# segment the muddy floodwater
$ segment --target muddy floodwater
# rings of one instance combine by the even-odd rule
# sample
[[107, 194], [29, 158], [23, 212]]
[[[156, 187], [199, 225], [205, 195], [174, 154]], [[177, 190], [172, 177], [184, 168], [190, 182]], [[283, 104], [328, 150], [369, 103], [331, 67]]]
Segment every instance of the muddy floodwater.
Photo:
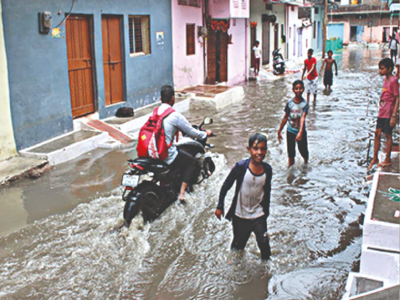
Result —
[[[119, 186], [126, 159], [135, 156], [135, 147], [114, 151], [96, 150], [66, 164], [60, 165], [36, 180], [22, 180], [0, 191], [0, 299], [341, 299], [348, 273], [357, 267], [361, 251], [362, 230], [357, 221], [366, 208], [369, 187], [365, 185], [367, 144], [373, 134], [378, 108], [377, 104], [383, 79], [378, 74], [378, 60], [389, 55], [381, 50], [344, 50], [335, 55], [340, 69], [331, 93], [324, 92], [321, 77], [317, 101], [310, 106], [307, 122], [310, 162], [306, 167], [298, 153], [295, 165], [287, 169], [286, 141], [279, 145], [276, 135], [286, 102], [292, 97], [291, 84], [300, 74], [272, 82], [249, 82], [244, 85], [246, 97], [241, 102], [219, 111], [192, 110], [186, 114], [192, 123], [199, 123], [203, 116], [212, 115], [215, 123], [210, 127], [218, 136], [209, 141], [216, 145], [213, 155], [217, 170], [209, 180], [196, 187], [185, 206], [174, 204], [153, 224], [143, 224], [141, 217], [135, 217], [130, 228], [121, 228], [123, 204], [121, 197], [122, 191]], [[269, 135], [267, 161], [273, 169], [271, 212], [267, 222], [272, 251], [272, 260], [266, 264], [261, 262], [255, 238], [251, 237], [245, 251], [238, 253], [231, 252], [232, 229], [229, 221], [219, 221], [214, 215], [220, 187], [233, 164], [247, 155], [246, 146], [249, 135], [259, 130]], [[233, 188], [225, 201], [227, 207], [233, 194]]]

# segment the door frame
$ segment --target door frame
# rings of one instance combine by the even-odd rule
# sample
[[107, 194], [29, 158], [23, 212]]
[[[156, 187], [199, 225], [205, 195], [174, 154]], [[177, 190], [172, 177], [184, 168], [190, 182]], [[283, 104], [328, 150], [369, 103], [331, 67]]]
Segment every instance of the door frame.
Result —
[[[65, 22], [67, 22], [69, 18], [73, 18], [74, 16], [87, 18], [89, 22], [89, 41], [91, 50], [92, 60], [92, 82], [94, 102], [94, 112], [92, 113], [98, 112], [99, 108], [98, 99], [97, 73], [96, 63], [97, 64], [95, 52], [94, 33], [94, 14], [88, 14], [76, 13], [68, 15], [66, 12], [65, 17], [67, 18]], [[69, 96], [71, 107], [70, 111], [72, 115], [71, 91], [70, 83], [68, 78], [69, 89], [68, 87]], [[66, 47], [68, 52], [67, 38], [65, 38]], [[78, 115], [77, 117], [73, 117], [73, 119], [83, 117]], [[68, 61], [68, 55], [67, 57], [67, 63]], [[68, 73], [68, 66], [67, 71]]]
[[[105, 16], [110, 16], [119, 17], [120, 19], [121, 44], [122, 74], [122, 79], [123, 97], [123, 101], [118, 103], [107, 105], [105, 103], [105, 107], [111, 107], [109, 106], [116, 105], [127, 102], [127, 94], [126, 73], [126, 59], [125, 38], [125, 34], [124, 30], [125, 26], [125, 20], [124, 15], [118, 14], [112, 14], [102, 13], [101, 16], [101, 21], [104, 15]], [[104, 77], [103, 80], [104, 82]]]

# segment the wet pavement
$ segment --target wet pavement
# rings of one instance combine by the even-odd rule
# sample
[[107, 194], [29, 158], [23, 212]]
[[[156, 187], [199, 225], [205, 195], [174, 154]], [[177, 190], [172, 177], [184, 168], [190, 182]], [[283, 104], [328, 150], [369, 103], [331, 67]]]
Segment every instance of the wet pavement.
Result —
[[[69, 299], [73, 298], [114, 299], [341, 299], [349, 270], [357, 265], [361, 251], [361, 230], [357, 222], [360, 214], [365, 211], [369, 188], [363, 182], [367, 166], [366, 157], [368, 140], [373, 137], [382, 80], [378, 73], [378, 62], [384, 55], [381, 50], [353, 49], [337, 54], [339, 77], [334, 77], [333, 92], [322, 91], [322, 77], [316, 102], [311, 105], [307, 121], [310, 162], [306, 167], [298, 155], [294, 167], [287, 168], [286, 143], [279, 144], [276, 135], [286, 102], [292, 97], [291, 83], [301, 75], [297, 74], [272, 82], [250, 82], [244, 85], [246, 97], [243, 101], [212, 114], [215, 123], [210, 127], [218, 136], [209, 141], [215, 144], [214, 155], [217, 170], [209, 180], [196, 187], [195, 192], [189, 195], [187, 206], [173, 205], [153, 224], [143, 224], [140, 217], [135, 218], [130, 228], [121, 228], [123, 204], [119, 185], [126, 159], [135, 157], [134, 147], [111, 151], [98, 149], [66, 164], [62, 164], [35, 180], [23, 180], [0, 191], [0, 299]], [[258, 130], [269, 135], [267, 162], [272, 165], [273, 171], [271, 212], [268, 223], [273, 259], [267, 264], [261, 263], [255, 237], [251, 237], [245, 251], [236, 253], [230, 251], [232, 231], [230, 222], [217, 220], [213, 214], [218, 200], [218, 192], [224, 179], [235, 162], [247, 156], [246, 146], [249, 135]], [[208, 112], [200, 109], [185, 113], [192, 123], [199, 123]], [[234, 190], [227, 195], [228, 206]]]

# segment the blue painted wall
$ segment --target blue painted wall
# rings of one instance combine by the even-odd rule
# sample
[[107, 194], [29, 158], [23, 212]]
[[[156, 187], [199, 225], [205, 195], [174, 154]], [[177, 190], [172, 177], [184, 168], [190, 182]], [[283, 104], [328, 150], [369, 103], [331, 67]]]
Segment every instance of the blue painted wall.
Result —
[[342, 23], [338, 24], [328, 24], [327, 39], [334, 38], [334, 37], [338, 38], [342, 41], [343, 41], [344, 31], [344, 24]]
[[[100, 118], [112, 117], [120, 106], [127, 106], [137, 108], [158, 101], [160, 87], [165, 84], [173, 85], [172, 68], [172, 37], [171, 0], [76, 0], [72, 13], [93, 15], [95, 71], [94, 69], [96, 100]], [[51, 11], [53, 18], [53, 26], [57, 25], [71, 8], [72, 0], [2, 0], [5, 43], [7, 53], [9, 76], [11, 109], [15, 138], [18, 151], [38, 143], [71, 131], [73, 127], [68, 74], [67, 49], [64, 23], [61, 27], [61, 38], [52, 38], [50, 34], [44, 35], [38, 33], [38, 11]], [[103, 64], [102, 57], [102, 42], [101, 19], [102, 14], [123, 15], [124, 30], [125, 80], [126, 102], [105, 107]], [[129, 15], [150, 15], [151, 54], [140, 57], [129, 57]], [[164, 45], [156, 45], [156, 31], [164, 31]]]

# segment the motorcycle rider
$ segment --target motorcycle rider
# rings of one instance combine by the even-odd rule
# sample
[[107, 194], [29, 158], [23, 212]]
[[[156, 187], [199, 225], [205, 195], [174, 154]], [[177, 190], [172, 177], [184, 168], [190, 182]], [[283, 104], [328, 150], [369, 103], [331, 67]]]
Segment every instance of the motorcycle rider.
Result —
[[[177, 148], [174, 142], [168, 150], [168, 155], [164, 161], [170, 166], [171, 170], [176, 170], [177, 168], [182, 175], [182, 184], [178, 198], [183, 205], [185, 202], [185, 192], [188, 185], [193, 182], [195, 170], [195, 161], [193, 156], [185, 151]], [[212, 134], [212, 130], [201, 131], [194, 128], [183, 115], [176, 111], [168, 115], [163, 121], [163, 125], [167, 144], [168, 146], [175, 137], [178, 130], [179, 130], [194, 139], [198, 139], [202, 140], [205, 139]], [[173, 86], [166, 85], [161, 88], [161, 101], [162, 103], [158, 110], [158, 114], [161, 115], [167, 108], [172, 107], [175, 103], [175, 92]]]

